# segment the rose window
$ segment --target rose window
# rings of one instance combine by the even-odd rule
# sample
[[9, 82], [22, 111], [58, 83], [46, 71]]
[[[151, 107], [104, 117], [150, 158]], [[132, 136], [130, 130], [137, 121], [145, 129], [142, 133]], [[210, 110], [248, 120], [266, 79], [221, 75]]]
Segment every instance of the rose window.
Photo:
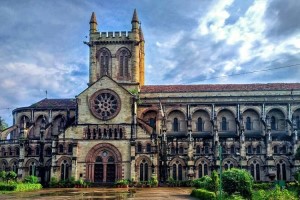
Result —
[[120, 110], [120, 100], [117, 94], [110, 90], [101, 90], [92, 95], [92, 96], [90, 100], [90, 108], [94, 116], [98, 118], [103, 120], [107, 120], [112, 118], [116, 116]]

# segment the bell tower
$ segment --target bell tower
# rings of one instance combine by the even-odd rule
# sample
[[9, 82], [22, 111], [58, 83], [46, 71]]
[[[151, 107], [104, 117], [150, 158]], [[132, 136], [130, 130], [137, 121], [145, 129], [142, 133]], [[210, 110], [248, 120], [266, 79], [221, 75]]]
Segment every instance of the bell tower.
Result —
[[110, 77], [120, 84], [131, 87], [144, 85], [144, 59], [145, 55], [144, 48], [145, 41], [138, 17], [137, 12], [135, 8], [131, 22], [132, 27], [130, 31], [99, 32], [98, 25], [95, 12], [92, 13], [90, 21], [90, 27], [89, 42], [84, 42], [90, 47], [89, 72], [89, 86], [105, 75]]

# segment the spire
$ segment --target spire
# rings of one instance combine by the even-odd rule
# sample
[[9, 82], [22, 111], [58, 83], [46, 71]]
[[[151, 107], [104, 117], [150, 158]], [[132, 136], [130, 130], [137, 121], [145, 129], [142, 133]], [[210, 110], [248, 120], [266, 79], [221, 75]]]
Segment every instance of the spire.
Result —
[[91, 17], [90, 21], [90, 25], [92, 23], [96, 23], [97, 24], [96, 16], [94, 12], [93, 11]]
[[139, 29], [140, 42], [141, 41], [145, 41], [144, 38], [143, 32], [140, 24]]
[[93, 12], [91, 16], [90, 23], [89, 21], [90, 25], [90, 33], [94, 33], [97, 32], [97, 22], [95, 13]]
[[131, 20], [132, 24], [134, 22], [139, 22], [139, 21], [136, 9], [134, 9], [133, 17], [132, 18], [132, 22]]

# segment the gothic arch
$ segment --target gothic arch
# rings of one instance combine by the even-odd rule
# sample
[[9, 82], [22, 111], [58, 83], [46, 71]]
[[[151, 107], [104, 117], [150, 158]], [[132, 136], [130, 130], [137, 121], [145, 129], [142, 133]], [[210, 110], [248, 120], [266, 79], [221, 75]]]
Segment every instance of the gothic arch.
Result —
[[30, 160], [29, 158], [25, 164], [26, 167], [29, 167], [30, 163], [33, 162], [38, 166], [38, 162], [39, 163], [37, 159], [33, 158], [30, 158]]
[[167, 109], [166, 113], [165, 113], [167, 117], [167, 120], [169, 118], [170, 114], [174, 112], [178, 112], [182, 114], [184, 116], [184, 120], [188, 119], [187, 118], [185, 112], [186, 111], [181, 108], [177, 108], [179, 107], [175, 108], [177, 107], [173, 108]]
[[201, 111], [199, 112], [203, 112], [207, 113], [208, 116], [211, 117], [211, 111], [207, 108], [197, 107], [193, 109], [191, 109], [190, 115], [193, 116], [194, 114], [195, 113]]
[[[97, 67], [98, 65], [97, 72], [97, 79], [107, 74], [107, 75], [111, 76], [112, 74], [112, 56], [111, 51], [107, 48], [104, 47], [100, 49], [96, 52]], [[107, 54], [107, 58], [104, 58], [104, 60], [101, 60], [101, 54]], [[105, 66], [101, 66], [102, 63]], [[107, 69], [103, 69], [103, 67], [105, 68]], [[107, 62], [109, 63], [106, 63]]]
[[66, 156], [64, 156], [60, 157], [57, 161], [57, 164], [60, 166], [63, 161], [66, 160], [71, 166], [72, 162], [72, 159], [71, 158]]
[[195, 161], [195, 166], [197, 166], [201, 163], [200, 162], [204, 161], [209, 165], [207, 166], [211, 166], [211, 162], [206, 158], [202, 158], [204, 157], [197, 159], [196, 163]]
[[260, 119], [261, 115], [260, 117], [261, 110], [259, 108], [250, 106], [251, 107], [245, 106], [244, 108], [240, 109], [240, 111], [243, 115], [245, 113], [243, 112], [250, 111], [248, 110], [253, 111], [259, 116]]
[[169, 166], [171, 166], [177, 162], [178, 161], [183, 167], [186, 166], [186, 165], [183, 159], [178, 156], [175, 157], [170, 161]]
[[96, 161], [95, 160], [98, 152], [99, 153], [102, 150], [106, 149], [114, 154], [116, 159], [117, 159], [117, 162], [122, 162], [122, 157], [120, 152], [114, 145], [107, 143], [100, 143], [102, 144], [98, 144], [91, 148], [86, 156], [86, 160], [84, 160], [88, 163], [92, 163]]
[[266, 109], [266, 115], [267, 115], [272, 111], [276, 111], [277, 110], [281, 112], [282, 112], [282, 113], [285, 119], [287, 115], [286, 109], [285, 111], [282, 107], [277, 107], [273, 106], [271, 107]]

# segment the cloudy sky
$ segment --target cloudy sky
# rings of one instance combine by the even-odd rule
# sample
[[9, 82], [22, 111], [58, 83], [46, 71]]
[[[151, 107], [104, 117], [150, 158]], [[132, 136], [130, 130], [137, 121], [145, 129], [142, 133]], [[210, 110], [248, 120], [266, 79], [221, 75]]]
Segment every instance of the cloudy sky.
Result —
[[88, 47], [82, 43], [88, 40], [89, 22], [91, 14], [95, 10], [97, 18], [99, 31], [123, 31], [131, 29], [131, 21], [133, 9], [137, 9], [142, 25], [146, 42], [146, 84], [171, 84], [246, 83], [299, 82], [300, 72], [300, 0], [294, 0], [182, 0], [161, 0], [157, 1], [149, 0], [114, 0], [104, 1], [89, 0], [85, 1], [79, 0], [29, 0], [25, 1], [11, 0], [1, 0], [0, 5], [0, 103], [0, 114], [10, 125], [12, 121], [11, 111], [18, 107], [26, 106], [45, 98], [45, 91], [48, 90], [48, 98], [72, 98], [87, 87], [88, 77]]

